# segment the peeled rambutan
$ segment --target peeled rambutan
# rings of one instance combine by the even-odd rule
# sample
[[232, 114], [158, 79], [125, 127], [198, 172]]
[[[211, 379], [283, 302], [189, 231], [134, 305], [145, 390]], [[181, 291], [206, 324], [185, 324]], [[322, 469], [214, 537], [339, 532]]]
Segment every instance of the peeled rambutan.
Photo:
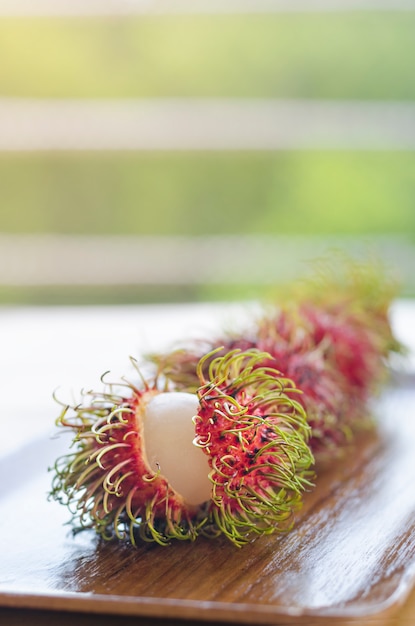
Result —
[[121, 385], [107, 384], [102, 393], [86, 392], [80, 405], [65, 406], [56, 424], [73, 433], [73, 451], [59, 458], [54, 467], [51, 497], [68, 506], [73, 515], [72, 522], [79, 528], [92, 528], [105, 539], [126, 539], [135, 544], [139, 538], [164, 545], [172, 539], [195, 539], [198, 535], [215, 536], [223, 534], [239, 547], [257, 535], [289, 530], [292, 524], [294, 511], [301, 506], [303, 493], [311, 484], [313, 456], [307, 443], [310, 432], [299, 391], [292, 381], [267, 365], [271, 355], [255, 350], [234, 350], [225, 354], [210, 353], [196, 364], [198, 387], [194, 392], [172, 390], [159, 378], [136, 385], [125, 381]]

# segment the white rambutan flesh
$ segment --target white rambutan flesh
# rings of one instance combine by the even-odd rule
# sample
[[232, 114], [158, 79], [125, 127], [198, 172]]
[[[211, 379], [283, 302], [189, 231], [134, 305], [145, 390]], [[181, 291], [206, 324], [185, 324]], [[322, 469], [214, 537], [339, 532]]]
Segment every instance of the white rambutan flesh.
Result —
[[209, 477], [210, 468], [207, 456], [203, 449], [194, 443], [195, 429], [193, 418], [198, 413], [199, 403], [197, 395], [184, 392], [163, 392], [151, 396], [148, 401], [144, 403], [140, 410], [141, 425], [143, 437], [143, 454], [149, 467], [152, 471], [160, 473], [189, 506], [197, 506], [210, 499], [212, 487]]

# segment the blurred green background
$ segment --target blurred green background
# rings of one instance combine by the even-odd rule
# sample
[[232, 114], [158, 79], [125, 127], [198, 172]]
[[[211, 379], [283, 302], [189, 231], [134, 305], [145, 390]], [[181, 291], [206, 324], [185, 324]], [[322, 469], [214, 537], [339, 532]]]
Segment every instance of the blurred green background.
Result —
[[[0, 179], [1, 201], [0, 234], [121, 235], [151, 236], [262, 235], [279, 237], [302, 235], [309, 237], [343, 237], [348, 241], [367, 237], [402, 237], [415, 245], [415, 154], [413, 150], [311, 149], [304, 150], [144, 151], [0, 152]], [[267, 98], [350, 101], [414, 102], [415, 12], [356, 11], [352, 12], [278, 13], [255, 15], [132, 15], [113, 17], [0, 17], [0, 99], [16, 99]], [[1, 303], [104, 303], [210, 299], [259, 296], [264, 286], [246, 283], [228, 284], [219, 277], [217, 283], [171, 284], [110, 283], [97, 285], [0, 284]], [[403, 295], [414, 295], [414, 282], [403, 280]]]

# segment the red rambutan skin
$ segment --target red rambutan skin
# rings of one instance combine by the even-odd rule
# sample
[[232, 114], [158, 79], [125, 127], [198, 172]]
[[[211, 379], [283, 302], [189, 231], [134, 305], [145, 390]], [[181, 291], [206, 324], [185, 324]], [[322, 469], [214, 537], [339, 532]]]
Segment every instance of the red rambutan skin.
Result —
[[[214, 486], [213, 499], [223, 509], [234, 515], [239, 514], [244, 507], [242, 498], [254, 496], [265, 501], [269, 499], [271, 490], [293, 489], [283, 478], [283, 466], [289, 463], [283, 452], [284, 437], [275, 435], [279, 426], [284, 429], [283, 420], [275, 416], [269, 416], [266, 410], [256, 407], [254, 402], [246, 404], [249, 415], [250, 428], [245, 428], [243, 419], [232, 410], [233, 406], [226, 401], [215, 406], [202, 397], [199, 418], [196, 423], [196, 436], [206, 450], [211, 460], [213, 482]], [[280, 530], [291, 520], [294, 507], [289, 506], [286, 510], [279, 512]], [[271, 479], [271, 468], [280, 465], [281, 473], [279, 480]], [[233, 424], [229, 423], [233, 416]]]
[[355, 328], [348, 320], [337, 320], [324, 311], [311, 307], [302, 308], [294, 310], [281, 310], [271, 318], [264, 318], [258, 328], [257, 342], [260, 349], [267, 350], [272, 356], [270, 365], [277, 367], [303, 391], [301, 401], [307, 412], [308, 420], [312, 430], [310, 445], [316, 455], [325, 453], [335, 454], [350, 437], [352, 425], [357, 421], [366, 419], [366, 404], [382, 366], [379, 352], [371, 342], [364, 330], [357, 323]]
[[[204, 384], [197, 390], [201, 408], [195, 421], [196, 441], [208, 455], [212, 469], [210, 476], [213, 484], [210, 511], [218, 527], [237, 545], [243, 544], [252, 533], [268, 533], [287, 530], [292, 526], [294, 513], [302, 504], [301, 493], [311, 485], [313, 457], [307, 443], [310, 431], [303, 408], [297, 399], [299, 393], [293, 382], [267, 366], [269, 355], [255, 350], [245, 351], [233, 350], [222, 356], [209, 355], [200, 361], [197, 369], [200, 382]], [[204, 379], [204, 364], [208, 370], [208, 383]]]
[[373, 386], [381, 379], [384, 368], [382, 359], [383, 355], [380, 343], [375, 333], [358, 319], [351, 315], [337, 314], [339, 315], [329, 314], [314, 307], [305, 307], [303, 316], [310, 322], [313, 340], [316, 345], [327, 343], [326, 357], [342, 378], [349, 390], [359, 394], [364, 401], [373, 390]]

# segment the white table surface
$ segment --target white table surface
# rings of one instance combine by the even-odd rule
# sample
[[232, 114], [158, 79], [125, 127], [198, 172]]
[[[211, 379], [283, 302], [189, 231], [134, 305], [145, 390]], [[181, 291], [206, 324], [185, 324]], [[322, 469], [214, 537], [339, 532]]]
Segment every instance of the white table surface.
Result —
[[[23, 446], [27, 441], [53, 435], [54, 421], [60, 410], [51, 396], [56, 389], [62, 401], [70, 401], [73, 396], [79, 399], [79, 391], [83, 388], [102, 390], [100, 375], [109, 369], [114, 381], [133, 373], [130, 356], [140, 359], [141, 355], [156, 350], [164, 350], [174, 346], [176, 342], [194, 337], [205, 337], [224, 328], [246, 327], [259, 309], [258, 303], [212, 303], [163, 305], [92, 307], [0, 307], [0, 349], [1, 421], [3, 436], [0, 440], [0, 456], [8, 455]], [[391, 309], [391, 320], [396, 336], [409, 347], [409, 355], [404, 368], [415, 374], [415, 300], [398, 300]]]

